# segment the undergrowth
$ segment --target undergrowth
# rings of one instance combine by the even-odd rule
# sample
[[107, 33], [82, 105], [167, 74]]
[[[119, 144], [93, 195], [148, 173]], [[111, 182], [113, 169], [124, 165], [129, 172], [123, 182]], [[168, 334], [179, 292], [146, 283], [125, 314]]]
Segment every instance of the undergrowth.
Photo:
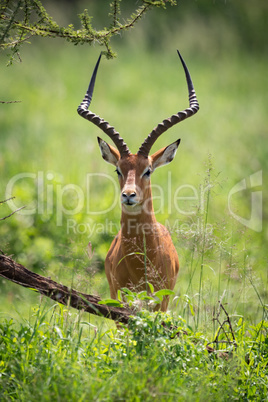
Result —
[[267, 400], [268, 372], [268, 322], [262, 321], [256, 326], [248, 326], [241, 318], [232, 324], [237, 346], [226, 356], [208, 352], [206, 346], [209, 341], [207, 334], [192, 331], [183, 318], [161, 313], [153, 313], [143, 310], [133, 317], [128, 326], [122, 326], [120, 330], [93, 327], [79, 315], [59, 305], [54, 305], [50, 309], [42, 303], [38, 308], [32, 310], [32, 314], [29, 320], [1, 319], [0, 330], [0, 384], [1, 400], [40, 401], [70, 400], [75, 401], [90, 400], [94, 401], [105, 400], [151, 401], [155, 399], [163, 401], [198, 400]]

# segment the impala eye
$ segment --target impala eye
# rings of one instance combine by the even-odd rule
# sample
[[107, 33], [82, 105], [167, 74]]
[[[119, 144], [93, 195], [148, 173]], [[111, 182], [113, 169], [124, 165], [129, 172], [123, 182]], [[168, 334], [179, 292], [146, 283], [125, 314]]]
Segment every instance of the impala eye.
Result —
[[122, 175], [117, 167], [115, 171], [117, 173], [118, 177], [122, 176]]
[[144, 174], [143, 176], [150, 177], [150, 176], [152, 172], [150, 167]]

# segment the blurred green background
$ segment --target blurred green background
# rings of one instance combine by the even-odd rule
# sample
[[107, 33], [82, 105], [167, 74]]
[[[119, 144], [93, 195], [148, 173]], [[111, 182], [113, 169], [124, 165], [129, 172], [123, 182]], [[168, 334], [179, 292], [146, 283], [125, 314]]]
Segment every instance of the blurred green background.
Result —
[[[152, 177], [158, 221], [170, 227], [182, 265], [175, 293], [183, 299], [186, 293], [195, 307], [201, 279], [204, 310], [212, 308], [224, 291], [233, 313], [248, 314], [255, 321], [259, 296], [267, 304], [268, 282], [266, 249], [267, 239], [267, 205], [266, 201], [268, 80], [267, 75], [267, 30], [268, 2], [263, 0], [255, 1], [189, 1], [178, 1], [176, 6], [152, 10], [131, 30], [113, 39], [112, 44], [118, 56], [113, 60], [102, 59], [91, 109], [116, 127], [134, 154], [153, 127], [172, 114], [188, 106], [187, 87], [176, 49], [180, 50], [190, 70], [200, 105], [200, 111], [196, 116], [172, 128], [155, 143], [154, 151], [181, 138], [179, 150], [173, 163], [156, 171]], [[96, 136], [107, 139], [99, 129], [77, 115], [76, 109], [83, 97], [96, 61], [101, 49], [97, 43], [93, 46], [74, 46], [57, 39], [40, 38], [22, 46], [21, 60], [6, 68], [7, 56], [1, 53], [1, 101], [20, 100], [21, 104], [0, 104], [0, 200], [14, 195], [16, 207], [27, 205], [25, 210], [0, 223], [1, 249], [29, 268], [84, 291], [107, 296], [109, 292], [103, 269], [105, 257], [120, 220], [119, 200], [109, 212], [102, 214], [119, 196], [114, 169], [101, 159]], [[96, 29], [109, 25], [109, 0], [42, 2], [48, 11], [60, 25], [78, 24], [77, 14], [87, 8]], [[256, 190], [263, 193], [262, 227], [256, 231], [246, 227], [231, 216], [228, 206], [228, 195], [233, 187], [245, 178], [249, 188], [233, 196], [231, 207], [233, 212], [246, 219], [251, 218], [251, 192], [248, 178], [260, 170], [262, 179]], [[20, 311], [30, 308], [24, 300], [37, 298], [29, 291], [2, 280], [0, 284], [2, 311], [9, 311], [11, 302]], [[122, 1], [122, 15], [128, 16], [134, 8], [132, 1]], [[1, 217], [12, 212], [7, 205], [1, 205]], [[204, 237], [203, 229], [207, 218], [210, 226], [209, 236]], [[208, 201], [206, 192], [202, 192], [209, 182], [212, 186]], [[92, 257], [88, 245], [89, 241], [94, 252]], [[35, 208], [37, 213], [24, 213]], [[107, 174], [110, 179], [98, 174]]]

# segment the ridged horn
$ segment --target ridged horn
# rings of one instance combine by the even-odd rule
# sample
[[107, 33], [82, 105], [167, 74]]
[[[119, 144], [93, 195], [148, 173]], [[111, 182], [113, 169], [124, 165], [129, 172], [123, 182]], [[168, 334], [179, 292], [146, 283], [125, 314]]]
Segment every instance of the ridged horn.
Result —
[[89, 121], [93, 123], [106, 133], [111, 139], [114, 143], [119, 151], [121, 156], [125, 156], [131, 154], [126, 144], [122, 138], [121, 138], [119, 133], [106, 121], [94, 113], [88, 110], [91, 102], [97, 73], [102, 54], [100, 54], [92, 75], [88, 89], [82, 102], [79, 106], [77, 110], [78, 114]]
[[177, 50], [179, 56], [185, 72], [188, 87], [189, 99], [189, 108], [188, 108], [173, 115], [170, 118], [163, 120], [163, 122], [157, 125], [145, 140], [139, 149], [138, 155], [143, 155], [144, 157], [148, 157], [150, 151], [154, 143], [160, 135], [171, 127], [185, 119], [195, 114], [199, 109], [199, 105], [189, 71], [179, 51]]

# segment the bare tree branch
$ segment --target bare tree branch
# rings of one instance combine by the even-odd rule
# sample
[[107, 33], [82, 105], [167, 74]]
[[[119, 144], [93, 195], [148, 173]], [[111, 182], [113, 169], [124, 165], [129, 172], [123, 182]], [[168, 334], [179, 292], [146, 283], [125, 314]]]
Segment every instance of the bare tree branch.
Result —
[[8, 104], [15, 103], [19, 103], [22, 101], [0, 101], [1, 104]]
[[[10, 217], [14, 214], [21, 210], [22, 209], [23, 209], [27, 206], [23, 206], [19, 208], [14, 211], [8, 215], [2, 218], [0, 218], [0, 221], [2, 221]], [[0, 205], [5, 203], [15, 198], [16, 197], [11, 197], [7, 199], [2, 201], [0, 199]]]
[[27, 206], [23, 206], [19, 208], [14, 211], [8, 215], [2, 218], [0, 218], [0, 221], [2, 221], [12, 216], [12, 215], [25, 208]]
[[[83, 310], [86, 312], [119, 322], [127, 324], [131, 316], [136, 314], [128, 308], [113, 307], [101, 304], [97, 304], [102, 300], [99, 297], [82, 293], [68, 287], [60, 284], [50, 279], [30, 271], [6, 255], [0, 255], [0, 276], [13, 282], [19, 285], [36, 291], [64, 305], [67, 305], [79, 310]], [[215, 353], [217, 351], [208, 345], [205, 346], [208, 353]], [[229, 357], [228, 353], [220, 352], [218, 356], [225, 359]], [[180, 337], [180, 331], [175, 335]], [[161, 324], [166, 327], [165, 321]], [[185, 335], [188, 332], [183, 331]]]
[[127, 323], [131, 314], [133, 315], [132, 311], [126, 308], [120, 308], [97, 304], [101, 299], [96, 296], [84, 294], [60, 284], [50, 279], [37, 274], [28, 270], [22, 265], [17, 263], [9, 257], [4, 255], [0, 255], [0, 276], [26, 288], [30, 288], [64, 305], [70, 306], [79, 310], [83, 310], [87, 312], [124, 323]]

